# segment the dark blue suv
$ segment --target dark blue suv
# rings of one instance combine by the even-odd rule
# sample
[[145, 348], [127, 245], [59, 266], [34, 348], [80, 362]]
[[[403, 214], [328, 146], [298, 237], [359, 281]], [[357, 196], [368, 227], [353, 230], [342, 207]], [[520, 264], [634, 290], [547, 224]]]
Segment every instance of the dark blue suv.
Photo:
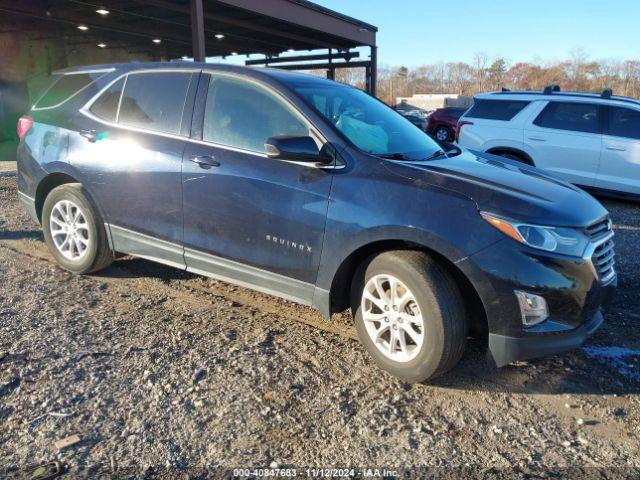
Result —
[[52, 255], [63, 268], [81, 275], [107, 267], [118, 253], [131, 254], [317, 307], [325, 316], [351, 307], [361, 342], [380, 366], [406, 381], [420, 381], [445, 372], [460, 360], [468, 333], [488, 337], [489, 348], [498, 365], [578, 347], [602, 322], [601, 307], [616, 286], [611, 223], [606, 210], [588, 194], [539, 170], [507, 159], [437, 143], [387, 106], [358, 89], [327, 80], [285, 71], [182, 62], [155, 64], [127, 64], [69, 69], [55, 73], [53, 83], [19, 124], [18, 177], [19, 196], [26, 210], [41, 224]]

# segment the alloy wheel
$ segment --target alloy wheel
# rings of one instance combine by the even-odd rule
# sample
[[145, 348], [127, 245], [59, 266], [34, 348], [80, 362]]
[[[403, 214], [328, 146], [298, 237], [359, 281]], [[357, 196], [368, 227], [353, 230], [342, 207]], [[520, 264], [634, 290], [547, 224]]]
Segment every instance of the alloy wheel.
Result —
[[90, 246], [89, 229], [85, 214], [78, 205], [68, 200], [61, 200], [54, 205], [51, 211], [49, 222], [51, 235], [54, 244], [58, 251], [67, 259], [73, 261], [79, 261], [85, 256]]
[[404, 283], [392, 275], [386, 274], [381, 274], [373, 277], [367, 282], [363, 291], [361, 303], [361, 309], [365, 327], [370, 338], [378, 350], [388, 358], [397, 362], [408, 362], [412, 360], [419, 354], [423, 344], [425, 335], [423, 318], [419, 307], [414, 295]]
[[442, 141], [447, 141], [449, 138], [449, 132], [445, 129], [439, 129], [438, 131], [437, 129], [436, 136], [437, 140]]

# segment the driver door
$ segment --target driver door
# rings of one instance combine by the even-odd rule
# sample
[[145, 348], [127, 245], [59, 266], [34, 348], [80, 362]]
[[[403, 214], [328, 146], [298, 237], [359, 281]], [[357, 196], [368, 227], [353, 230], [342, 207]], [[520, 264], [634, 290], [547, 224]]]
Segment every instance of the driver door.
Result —
[[244, 76], [221, 73], [202, 76], [197, 104], [204, 105], [203, 112], [195, 112], [193, 136], [197, 142], [190, 143], [185, 153], [182, 178], [183, 190], [185, 262], [188, 270], [241, 284], [306, 303], [311, 303], [321, 254], [333, 168], [323, 168], [272, 159], [266, 156], [264, 144], [269, 137], [281, 135], [312, 135], [320, 147], [323, 141], [306, 120], [280, 95], [257, 81]]

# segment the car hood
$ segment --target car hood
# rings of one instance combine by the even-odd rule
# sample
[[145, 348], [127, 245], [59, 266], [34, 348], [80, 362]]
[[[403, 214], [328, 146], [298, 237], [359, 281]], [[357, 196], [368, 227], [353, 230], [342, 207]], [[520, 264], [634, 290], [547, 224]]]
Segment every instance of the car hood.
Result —
[[455, 191], [473, 200], [481, 210], [526, 223], [556, 226], [580, 227], [589, 225], [603, 218], [608, 212], [598, 201], [581, 189], [554, 177], [544, 170], [526, 165], [519, 162], [489, 154], [462, 149], [460, 154], [446, 158], [421, 162], [403, 162], [407, 167], [421, 171], [424, 175], [423, 180], [431, 184]]

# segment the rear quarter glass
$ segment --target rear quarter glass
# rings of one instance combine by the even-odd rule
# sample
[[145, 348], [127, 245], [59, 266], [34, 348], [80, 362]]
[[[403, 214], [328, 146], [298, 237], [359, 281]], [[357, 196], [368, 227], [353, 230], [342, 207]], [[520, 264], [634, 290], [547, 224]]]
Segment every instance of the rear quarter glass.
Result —
[[107, 72], [96, 72], [92, 73], [52, 74], [52, 80], [49, 86], [40, 97], [32, 108], [35, 111], [56, 108], [86, 89]]

